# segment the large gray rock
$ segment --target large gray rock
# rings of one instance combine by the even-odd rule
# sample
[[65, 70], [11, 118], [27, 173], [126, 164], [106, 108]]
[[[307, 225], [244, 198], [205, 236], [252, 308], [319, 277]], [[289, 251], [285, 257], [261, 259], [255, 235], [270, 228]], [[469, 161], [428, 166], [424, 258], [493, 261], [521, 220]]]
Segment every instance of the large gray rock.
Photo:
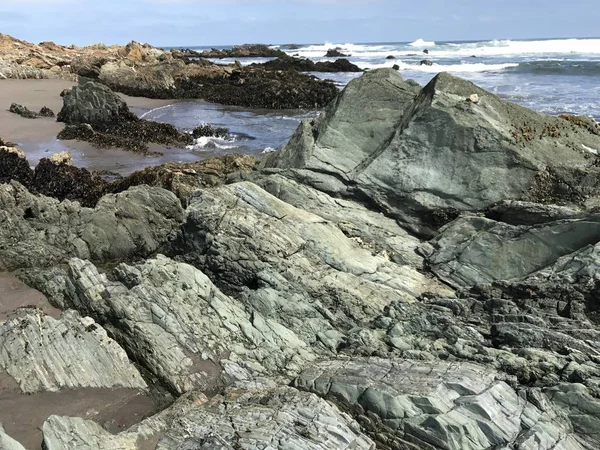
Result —
[[326, 346], [333, 350], [343, 343], [343, 332], [373, 318], [393, 301], [412, 302], [426, 291], [451, 296], [451, 290], [408, 265], [395, 264], [385, 252], [378, 253], [347, 236], [334, 224], [315, 214], [294, 207], [269, 194], [253, 183], [242, 182], [198, 192], [190, 198], [186, 222], [177, 250], [187, 260], [199, 267], [212, 278], [219, 287], [239, 297], [254, 310], [283, 324], [313, 346]]
[[94, 209], [81, 207], [79, 203], [66, 200], [61, 202], [51, 198], [33, 195], [17, 182], [0, 185], [0, 270], [14, 270], [20, 268], [51, 266], [65, 261], [71, 257], [89, 258], [95, 261], [117, 261], [134, 256], [147, 256], [166, 243], [178, 228], [183, 219], [181, 204], [174, 194], [163, 189], [144, 186], [135, 187], [119, 194], [107, 195], [100, 200]]
[[[0, 324], [0, 420], [9, 435], [28, 449], [40, 448], [42, 423], [53, 414], [79, 415], [103, 424], [108, 422], [117, 427], [129, 427], [155, 411], [156, 406], [149, 394], [149, 388], [136, 367], [129, 359], [125, 351], [90, 317], [82, 317], [75, 311], [67, 311], [58, 319], [45, 315], [40, 310], [22, 309], [15, 316]], [[0, 431], [0, 448], [4, 448], [1, 441], [7, 438]]]
[[137, 118], [134, 114], [130, 112], [126, 103], [114, 92], [108, 87], [102, 84], [89, 81], [83, 84], [73, 87], [70, 92], [65, 94], [63, 98], [63, 106], [57, 117], [58, 121], [71, 125], [75, 125], [87, 123], [92, 125], [109, 124], [118, 121], [127, 121]]
[[443, 280], [457, 287], [466, 287], [501, 280], [510, 280], [519, 279], [552, 265], [560, 258], [600, 242], [600, 215], [595, 214], [579, 219], [562, 220], [531, 226], [516, 226], [480, 217], [465, 217], [456, 220], [440, 230], [440, 234], [429, 243], [433, 246], [433, 251], [428, 260], [432, 271]]
[[596, 447], [599, 443], [597, 436], [589, 434], [595, 423], [585, 423], [577, 417], [577, 412], [587, 414], [600, 406], [600, 401], [591, 398], [585, 388], [577, 387], [578, 397], [569, 398], [567, 392], [574, 392], [573, 388], [565, 386], [550, 390], [548, 395], [538, 389], [515, 390], [495, 372], [479, 365], [441, 362], [395, 361], [371, 358], [363, 360], [322, 362], [302, 373], [295, 382], [296, 386], [332, 400], [354, 412], [362, 426], [385, 448], [464, 450], [482, 450], [492, 448], [504, 448], [548, 450], [553, 449], [584, 449]]
[[[600, 149], [600, 137], [587, 128], [565, 119], [543, 115], [504, 101], [468, 82], [445, 73], [439, 74], [415, 98], [415, 87], [404, 81], [396, 71], [383, 69], [371, 72], [350, 83], [334, 103], [319, 118], [303, 122], [294, 136], [284, 148], [264, 158], [262, 165], [268, 168], [297, 169], [308, 184], [340, 196], [349, 196], [375, 206], [420, 233], [430, 234], [435, 223], [435, 215], [447, 210], [476, 211], [503, 200], [540, 199], [551, 202], [558, 195], [553, 186], [574, 184], [571, 174], [579, 166], [592, 166], [595, 160], [594, 149]], [[573, 193], [566, 201], [576, 202], [581, 199]], [[473, 93], [479, 95], [478, 103], [468, 100]]]

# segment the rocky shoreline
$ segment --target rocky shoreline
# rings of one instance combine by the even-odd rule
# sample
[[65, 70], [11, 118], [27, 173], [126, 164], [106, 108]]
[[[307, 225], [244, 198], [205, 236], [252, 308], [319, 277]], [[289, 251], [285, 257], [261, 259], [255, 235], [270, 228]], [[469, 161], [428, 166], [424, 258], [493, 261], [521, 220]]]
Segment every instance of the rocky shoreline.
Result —
[[[441, 73], [423, 88], [391, 69], [379, 69], [352, 81], [341, 93], [323, 92], [319, 102], [335, 97], [319, 117], [304, 121], [286, 146], [260, 159], [231, 155], [194, 163], [169, 163], [111, 182], [92, 172], [72, 166], [66, 155], [47, 158], [32, 170], [17, 147], [0, 140], [0, 271], [25, 283], [14, 296], [0, 290], [0, 398], [12, 407], [0, 409], [0, 445], [13, 449], [86, 449], [322, 449], [481, 450], [494, 448], [591, 450], [600, 447], [597, 429], [600, 406], [599, 306], [600, 178], [600, 127], [584, 117], [542, 115], [505, 101], [460, 78]], [[122, 61], [101, 63], [95, 82], [85, 81], [66, 94], [59, 118], [72, 127], [91, 127], [93, 133], [125, 135], [116, 123], [147, 129], [107, 87], [107, 73], [130, 73]], [[229, 92], [264, 92], [263, 103], [314, 101], [279, 86], [275, 96], [257, 74], [296, 79], [289, 71], [238, 68], [214, 85], [245, 79]], [[156, 81], [164, 63], [194, 71], [202, 66], [179, 62], [156, 62]], [[25, 285], [38, 291], [30, 306], [19, 298]], [[25, 424], [20, 417], [36, 403], [39, 413]], [[124, 75], [118, 83], [136, 90], [141, 86]], [[206, 65], [218, 80], [225, 69]], [[112, 63], [122, 69], [107, 72]]]
[[[266, 56], [286, 57], [286, 53], [258, 45], [237, 46], [226, 55], [218, 56], [174, 49], [170, 51], [155, 48], [148, 44], [130, 43], [125, 46], [106, 46], [102, 44], [86, 47], [64, 47], [53, 43], [31, 44], [0, 33], [0, 79], [13, 78], [60, 78], [74, 80], [82, 77], [102, 83], [116, 91], [127, 95], [157, 99], [202, 99], [223, 104], [256, 108], [288, 109], [303, 108], [321, 108], [328, 104], [339, 91], [331, 81], [318, 79], [295, 70], [277, 71], [262, 66], [244, 67], [240, 64], [220, 65], [211, 63], [206, 57], [227, 57], [230, 53], [239, 57]], [[338, 66], [330, 66], [329, 71]]]

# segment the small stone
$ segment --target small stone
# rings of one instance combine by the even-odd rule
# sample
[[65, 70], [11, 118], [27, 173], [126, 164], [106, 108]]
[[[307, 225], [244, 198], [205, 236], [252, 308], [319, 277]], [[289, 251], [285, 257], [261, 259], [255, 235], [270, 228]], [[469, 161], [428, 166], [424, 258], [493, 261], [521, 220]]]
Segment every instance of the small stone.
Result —
[[56, 153], [50, 156], [49, 160], [52, 162], [56, 164], [65, 164], [71, 166], [73, 165], [73, 161], [72, 156], [69, 152], [65, 151], [58, 153]]
[[479, 103], [480, 99], [478, 95], [479, 94], [473, 94], [469, 96], [467, 100], [468, 101], [474, 104], [475, 104]]

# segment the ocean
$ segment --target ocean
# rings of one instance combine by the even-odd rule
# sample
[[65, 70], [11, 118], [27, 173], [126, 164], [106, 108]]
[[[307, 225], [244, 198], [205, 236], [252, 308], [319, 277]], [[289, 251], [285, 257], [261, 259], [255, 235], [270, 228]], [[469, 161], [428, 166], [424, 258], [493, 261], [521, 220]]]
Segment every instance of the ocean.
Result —
[[[309, 45], [274, 45], [290, 54], [318, 61], [329, 60], [323, 56], [329, 48], [338, 48], [342, 53], [350, 55], [347, 59], [362, 68], [370, 70], [398, 65], [402, 76], [425, 86], [437, 73], [444, 71], [467, 79], [505, 99], [544, 113], [553, 114], [566, 113], [591, 116], [600, 121], [600, 39], [496, 40], [486, 41], [438, 42], [419, 40], [405, 43], [329, 43]], [[270, 111], [225, 107], [200, 101], [180, 103], [144, 113], [146, 119], [168, 122], [180, 127], [193, 127], [202, 122], [229, 128], [233, 135], [228, 139], [200, 139], [190, 151], [210, 155], [237, 152], [259, 155], [278, 148], [286, 143], [302, 119], [317, 115], [318, 111]], [[318, 77], [332, 80], [341, 87], [361, 73], [313, 73]], [[243, 58], [239, 61], [244, 65], [268, 61], [269, 58]], [[219, 59], [215, 63], [232, 63], [231, 59]], [[188, 47], [200, 51], [209, 47]], [[433, 64], [421, 64], [425, 59]]]

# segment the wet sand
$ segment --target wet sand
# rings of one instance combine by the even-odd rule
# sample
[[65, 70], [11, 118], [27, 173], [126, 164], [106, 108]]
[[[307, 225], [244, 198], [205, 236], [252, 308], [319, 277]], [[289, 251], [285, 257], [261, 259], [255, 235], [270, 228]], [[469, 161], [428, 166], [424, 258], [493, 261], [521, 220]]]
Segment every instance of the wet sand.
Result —
[[60, 317], [61, 311], [53, 307], [42, 293], [26, 285], [11, 274], [0, 272], [0, 324], [14, 314], [18, 308], [29, 307], [35, 307], [40, 309], [48, 315], [56, 318]]
[[[163, 152], [162, 156], [149, 157], [117, 149], [98, 149], [84, 142], [56, 140], [56, 136], [65, 125], [52, 118], [25, 119], [8, 111], [11, 103], [15, 102], [23, 105], [34, 111], [39, 111], [43, 106], [47, 106], [57, 114], [62, 106], [62, 99], [59, 94], [77, 83], [61, 80], [10, 80], [0, 80], [0, 135], [3, 139], [17, 144], [26, 153], [28, 161], [34, 166], [42, 158], [61, 151], [70, 151], [76, 165], [93, 170], [109, 170], [125, 175], [145, 167], [169, 161], [195, 161], [201, 159], [198, 155], [182, 148], [168, 148], [156, 145], [149, 145], [152, 151]], [[159, 100], [126, 96], [120, 94], [134, 113], [141, 115], [153, 109], [175, 103], [177, 100]]]
[[[125, 430], [158, 410], [156, 403], [148, 393], [133, 389], [83, 389], [31, 394], [23, 394], [15, 380], [8, 374], [0, 371], [0, 421], [9, 435], [18, 441], [28, 450], [40, 450], [42, 441], [41, 426], [50, 415], [60, 415], [83, 418], [93, 420], [115, 433]], [[9, 273], [0, 273], [0, 325], [15, 314], [20, 307], [36, 307], [56, 318], [60, 317], [61, 311], [53, 307], [42, 293], [28, 286]]]
[[133, 389], [102, 389], [96, 388], [72, 390], [67, 390], [26, 395], [21, 393], [16, 383], [9, 375], [0, 373], [0, 420], [7, 434], [19, 442], [28, 450], [39, 450], [42, 445], [42, 435], [41, 428], [46, 419], [52, 415], [75, 417], [92, 420], [114, 433], [123, 431], [140, 422], [146, 417], [157, 412], [157, 408], [150, 397], [146, 393]]

